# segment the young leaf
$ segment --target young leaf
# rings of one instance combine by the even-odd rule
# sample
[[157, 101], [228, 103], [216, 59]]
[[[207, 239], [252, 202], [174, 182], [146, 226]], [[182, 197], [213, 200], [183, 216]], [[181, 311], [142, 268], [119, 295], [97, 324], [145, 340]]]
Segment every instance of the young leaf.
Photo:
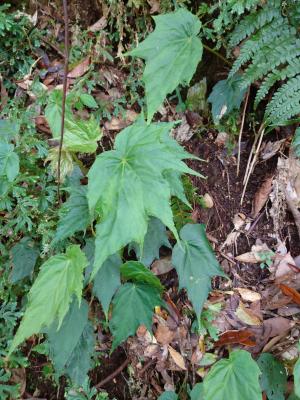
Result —
[[122, 265], [122, 261], [119, 255], [116, 254], [109, 257], [104, 263], [101, 269], [97, 273], [94, 279], [93, 292], [97, 297], [101, 304], [105, 315], [108, 315], [109, 306], [112, 298], [116, 291], [121, 285], [120, 278], [120, 266]]
[[9, 353], [10, 354], [27, 338], [36, 333], [40, 332], [42, 328], [49, 327], [57, 318], [59, 327], [60, 327], [65, 316], [68, 311], [71, 299], [75, 294], [80, 302], [81, 298], [83, 283], [83, 269], [87, 266], [87, 261], [85, 256], [78, 245], [73, 245], [68, 247], [65, 254], [59, 254], [52, 257], [45, 262], [42, 266], [38, 276], [30, 290], [28, 297], [28, 304], [23, 318], [12, 343]]
[[287, 383], [287, 376], [286, 371], [283, 365], [271, 354], [267, 353], [262, 353], [257, 361], [257, 363], [262, 373], [260, 377], [260, 382], [261, 390], [266, 393], [268, 400], [284, 400]]
[[24, 278], [31, 275], [33, 271], [37, 259], [39, 255], [39, 250], [31, 238], [27, 237], [23, 237], [17, 244], [13, 246], [11, 250], [12, 258], [13, 270], [12, 268], [11, 282], [15, 283]]
[[97, 108], [98, 106], [93, 96], [89, 94], [85, 93], [81, 93], [83, 94], [80, 94], [80, 99], [81, 101], [86, 107], [91, 108]]
[[142, 252], [139, 245], [133, 242], [131, 246], [133, 248], [136, 254], [137, 258], [139, 258], [142, 264], [147, 265], [145, 266], [150, 266], [155, 259], [159, 259], [159, 250], [161, 246], [165, 246], [169, 248], [171, 247], [168, 238], [166, 229], [159, 219], [155, 218], [150, 218], [148, 225], [147, 233], [146, 233], [145, 237]]
[[93, 276], [109, 256], [116, 253], [123, 247], [131, 242], [135, 242], [142, 246], [147, 229], [149, 216], [157, 217], [173, 232], [174, 236], [178, 237], [173, 221], [172, 211], [170, 205], [171, 188], [169, 182], [164, 175], [165, 170], [173, 170], [180, 174], [187, 173], [199, 175], [187, 167], [181, 160], [188, 158], [195, 158], [183, 150], [169, 135], [169, 131], [172, 127], [173, 123], [162, 123], [147, 125], [139, 121], [133, 125], [123, 130], [116, 138], [114, 150], [101, 153], [97, 158], [89, 172], [88, 199], [91, 215], [95, 212], [101, 216], [101, 221], [96, 228], [96, 249]]
[[158, 398], [158, 400], [178, 400], [178, 396], [177, 395], [174, 391], [165, 391], [165, 392], [161, 394]]
[[223, 116], [228, 114], [235, 109], [239, 109], [245, 93], [247, 88], [240, 89], [239, 83], [242, 78], [236, 74], [233, 78], [224, 80], [220, 80], [213, 88], [211, 93], [208, 98], [208, 102], [212, 103], [212, 114], [215, 125], [219, 123]]
[[140, 57], [146, 61], [146, 65], [143, 77], [146, 89], [147, 113], [147, 121], [150, 122], [154, 114], [162, 104], [167, 94], [173, 92], [179, 84], [188, 84], [193, 76], [202, 57], [203, 47], [201, 41], [197, 36], [201, 27], [201, 23], [198, 17], [195, 16], [185, 9], [181, 8], [175, 12], [154, 17], [156, 26], [154, 31], [135, 49], [129, 52], [128, 55]]
[[123, 278], [127, 280], [131, 280], [136, 283], [144, 283], [154, 287], [161, 291], [164, 288], [161, 284], [159, 279], [147, 268], [142, 264], [140, 262], [134, 261], [129, 261], [127, 262], [121, 266], [121, 273]]
[[151, 331], [152, 322], [152, 318], [154, 307], [159, 305], [162, 303], [159, 292], [155, 287], [140, 283], [124, 283], [118, 290], [113, 300], [113, 305], [112, 318], [110, 322], [110, 328], [114, 338], [112, 346], [112, 351], [122, 342], [132, 335], [134, 335], [138, 327], [142, 324], [146, 326], [149, 331]]
[[299, 357], [294, 367], [294, 372], [293, 370], [294, 378], [294, 387], [295, 395], [299, 397], [300, 397], [300, 359]]
[[[63, 145], [65, 150], [75, 152], [94, 153], [97, 148], [97, 141], [101, 139], [102, 134], [99, 125], [96, 120], [92, 117], [88, 120], [78, 120], [72, 112], [70, 101], [70, 98], [67, 98], [65, 113], [65, 119], [64, 140]], [[54, 90], [49, 97], [49, 101], [45, 111], [45, 116], [52, 132], [53, 138], [58, 139], [60, 138], [61, 115], [62, 111], [61, 105], [62, 103], [62, 92], [58, 90]]]
[[72, 356], [76, 347], [78, 344], [84, 329], [88, 321], [88, 304], [83, 298], [80, 305], [75, 297], [64, 319], [59, 330], [57, 330], [57, 322], [55, 321], [50, 328], [46, 330], [49, 342], [50, 356], [54, 364], [56, 371], [60, 374], [62, 374], [65, 367]]
[[72, 354], [65, 369], [67, 375], [71, 378], [72, 382], [79, 386], [82, 386], [87, 376], [89, 369], [91, 369], [92, 365], [91, 359], [94, 352], [95, 341], [95, 337], [92, 324], [91, 324], [90, 320], [85, 327], [79, 340], [79, 341]]
[[67, 190], [70, 192], [70, 196], [66, 202], [62, 206], [60, 212], [60, 216], [55, 237], [53, 242], [58, 242], [66, 238], [71, 236], [75, 233], [79, 231], [84, 231], [88, 226], [90, 222], [90, 218], [87, 197], [87, 186], [77, 185], [79, 186], [72, 186]]
[[2, 143], [0, 141], [0, 177], [2, 176], [6, 176], [9, 182], [11, 182], [15, 179], [19, 172], [19, 159], [18, 155], [14, 152], [14, 147], [12, 144]]
[[225, 277], [224, 273], [221, 269], [212, 249], [207, 239], [205, 232], [205, 226], [202, 224], [187, 224], [180, 230], [181, 246], [177, 243], [173, 250], [172, 257], [172, 263], [176, 268], [179, 278], [179, 282], [180, 288], [185, 288], [196, 312], [198, 317], [201, 313], [203, 305], [206, 300], [211, 289], [211, 278], [216, 275]]
[[204, 400], [210, 400], [262, 400], [262, 395], [259, 382], [260, 369], [249, 353], [243, 350], [238, 350], [231, 353], [228, 359], [222, 359], [215, 364], [204, 379]]

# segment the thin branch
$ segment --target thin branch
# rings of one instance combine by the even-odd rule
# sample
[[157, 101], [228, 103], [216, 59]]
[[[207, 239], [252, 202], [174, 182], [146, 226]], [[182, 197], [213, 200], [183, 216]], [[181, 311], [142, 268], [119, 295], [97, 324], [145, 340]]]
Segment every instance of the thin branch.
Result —
[[64, 57], [64, 66], [63, 89], [62, 108], [61, 125], [60, 140], [59, 147], [58, 158], [57, 181], [58, 179], [57, 188], [57, 192], [59, 203], [61, 200], [60, 193], [61, 171], [61, 158], [63, 142], [64, 135], [65, 115], [66, 96], [67, 90], [68, 63], [69, 61], [69, 30], [68, 23], [69, 25], [68, 11], [68, 7], [67, 0], [63, 0], [64, 17], [65, 31], [65, 36], [64, 40], [65, 44]]
[[123, 370], [129, 363], [129, 359], [126, 359], [115, 371], [101, 381], [96, 385], [95, 386], [96, 389], [99, 389], [106, 384], [112, 380], [123, 371]]
[[245, 100], [243, 109], [242, 118], [239, 134], [238, 143], [238, 151], [237, 170], [237, 177], [239, 174], [240, 167], [241, 149], [241, 143], [242, 135], [244, 127], [246, 111], [248, 103], [250, 91], [250, 87], [247, 92]]
[[231, 67], [232, 65], [232, 63], [224, 57], [218, 52], [215, 50], [204, 44], [202, 44], [205, 49], [213, 54], [217, 57], [219, 58], [225, 63]]

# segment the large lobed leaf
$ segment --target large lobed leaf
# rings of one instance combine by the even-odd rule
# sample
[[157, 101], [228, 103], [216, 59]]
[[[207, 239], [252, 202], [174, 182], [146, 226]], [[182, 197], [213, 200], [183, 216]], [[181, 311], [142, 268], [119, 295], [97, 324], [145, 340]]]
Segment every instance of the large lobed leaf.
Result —
[[156, 25], [155, 29], [139, 46], [128, 53], [129, 55], [143, 58], [147, 62], [143, 76], [146, 90], [147, 112], [147, 121], [150, 122], [154, 114], [162, 104], [167, 94], [173, 92], [179, 84], [188, 84], [193, 76], [202, 57], [203, 47], [201, 41], [197, 36], [201, 27], [201, 23], [198, 18], [185, 9], [179, 8], [176, 12], [153, 17]]
[[68, 310], [73, 295], [77, 296], [79, 303], [81, 299], [83, 284], [83, 269], [87, 266], [87, 261], [85, 256], [78, 245], [70, 245], [67, 249], [65, 254], [59, 254], [52, 257], [45, 262], [42, 266], [40, 272], [31, 289], [28, 296], [28, 304], [23, 318], [11, 345], [9, 352], [10, 355], [20, 343], [32, 335], [40, 332], [43, 328], [48, 327], [57, 319], [59, 328]]
[[286, 371], [284, 365], [279, 362], [272, 354], [268, 353], [262, 353], [258, 359], [257, 363], [262, 373], [260, 377], [260, 382], [261, 390], [266, 393], [268, 400], [285, 400], [285, 395], [287, 383], [287, 376]]
[[181, 244], [177, 243], [174, 248], [172, 255], [172, 263], [175, 267], [179, 276], [179, 282], [180, 288], [185, 288], [196, 312], [199, 317], [204, 303], [205, 302], [211, 289], [211, 278], [214, 276], [226, 276], [221, 269], [213, 251], [207, 239], [205, 232], [205, 226], [202, 224], [187, 224], [180, 230]]
[[28, 276], [31, 276], [37, 259], [39, 255], [39, 250], [33, 240], [29, 237], [24, 237], [16, 244], [11, 248], [12, 262], [13, 265], [11, 279], [12, 283], [15, 283], [24, 278]]
[[256, 362], [252, 359], [251, 354], [243, 350], [238, 350], [231, 353], [228, 359], [223, 359], [217, 362], [211, 369], [204, 380], [204, 400], [261, 400], [262, 396], [259, 383], [260, 370]]
[[[142, 247], [150, 216], [156, 217], [173, 232], [174, 236], [179, 238], [174, 224], [170, 201], [171, 194], [175, 194], [182, 189], [182, 184], [179, 178], [179, 174], [188, 173], [200, 176], [185, 165], [182, 160], [188, 158], [197, 158], [190, 155], [181, 148], [174, 139], [169, 136], [169, 130], [173, 127], [173, 123], [161, 123], [147, 125], [143, 122], [139, 121], [133, 125], [123, 130], [116, 138], [114, 150], [105, 152], [98, 156], [88, 174], [89, 181], [87, 194], [91, 215], [98, 214], [102, 221], [96, 226], [96, 239], [95, 243], [96, 249], [92, 279], [107, 257], [116, 253], [123, 247], [131, 242], [135, 242]], [[178, 174], [175, 180], [177, 186], [173, 189], [172, 182], [167, 172], [171, 171]]]

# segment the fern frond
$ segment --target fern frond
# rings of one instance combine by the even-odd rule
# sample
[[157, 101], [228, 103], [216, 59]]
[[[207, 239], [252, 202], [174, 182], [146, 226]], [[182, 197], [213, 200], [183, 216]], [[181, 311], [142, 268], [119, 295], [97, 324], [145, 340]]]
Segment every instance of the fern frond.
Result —
[[279, 125], [284, 123], [293, 117], [294, 117], [300, 113], [300, 75], [298, 75], [291, 79], [280, 88], [277, 91], [273, 96], [269, 104], [267, 105], [265, 115], [265, 120], [267, 124], [275, 125]]
[[275, 70], [279, 66], [290, 62], [294, 59], [300, 55], [300, 40], [293, 37], [289, 37], [281, 36], [274, 40], [272, 45], [265, 46], [260, 53], [257, 54], [253, 59], [251, 64], [245, 71], [244, 75], [242, 76], [240, 85], [243, 88], [247, 87], [257, 80], [261, 79], [270, 72]]
[[248, 40], [245, 43], [241, 48], [240, 53], [238, 57], [235, 61], [229, 74], [229, 78], [233, 76], [243, 65], [247, 63], [252, 59], [255, 54], [260, 53], [261, 49], [268, 44], [273, 42], [277, 38], [280, 36], [288, 37], [294, 33], [295, 35], [295, 29], [288, 26], [284, 23], [288, 20], [280, 16], [279, 18], [273, 20], [271, 23], [266, 25]]
[[269, 4], [263, 8], [258, 12], [252, 13], [244, 18], [236, 27], [230, 36], [229, 45], [232, 48], [261, 28], [268, 23], [269, 23], [274, 19], [280, 18], [281, 16], [280, 0], [274, 0], [269, 2]]
[[262, 83], [256, 95], [254, 103], [254, 108], [256, 109], [259, 103], [267, 94], [271, 88], [275, 83], [279, 81], [283, 81], [288, 78], [291, 78], [298, 74], [300, 70], [300, 57], [289, 61], [289, 64], [284, 68], [280, 70], [277, 69], [267, 75], [266, 79]]

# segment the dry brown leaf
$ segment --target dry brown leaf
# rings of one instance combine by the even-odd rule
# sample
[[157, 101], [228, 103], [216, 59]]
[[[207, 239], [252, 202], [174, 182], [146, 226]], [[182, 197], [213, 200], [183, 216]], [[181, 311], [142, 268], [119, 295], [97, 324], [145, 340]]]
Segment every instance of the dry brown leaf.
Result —
[[258, 293], [254, 291], [250, 290], [246, 288], [236, 288], [236, 289], [239, 293], [242, 299], [245, 301], [253, 302], [261, 300], [261, 295]]
[[290, 297], [293, 302], [299, 305], [300, 305], [300, 293], [296, 290], [295, 289], [288, 286], [284, 284], [279, 284], [279, 286], [283, 294], [284, 293], [286, 296]]
[[88, 57], [85, 59], [73, 68], [68, 74], [68, 78], [78, 78], [82, 76], [89, 70], [90, 62], [90, 58]]
[[250, 338], [254, 338], [254, 335], [252, 331], [248, 330], [231, 330], [225, 332], [220, 336], [218, 341], [214, 343], [216, 347], [219, 347], [230, 344], [242, 344], [246, 346], [254, 346], [256, 345], [255, 341]]
[[180, 369], [185, 370], [186, 370], [185, 363], [183, 358], [180, 353], [179, 353], [169, 345], [168, 347], [171, 357], [175, 363]]
[[178, 142], [182, 143], [186, 142], [189, 140], [190, 140], [194, 133], [191, 127], [187, 121], [187, 119], [185, 115], [184, 117], [183, 115], [181, 124], [175, 128], [174, 127], [172, 135]]
[[279, 336], [288, 331], [294, 324], [294, 322], [288, 319], [281, 317], [275, 317], [264, 321], [263, 325], [268, 337], [272, 337]]
[[20, 386], [19, 393], [22, 398], [26, 388], [26, 372], [25, 368], [12, 368], [14, 369], [10, 369], [11, 373], [11, 375], [10, 382], [12, 383], [19, 384]]
[[246, 308], [244, 304], [241, 301], [236, 311], [235, 310], [235, 314], [238, 318], [240, 320], [246, 324], [249, 325], [254, 326], [258, 326], [262, 324], [262, 321], [256, 316], [252, 310]]
[[[286, 275], [292, 272], [293, 272], [292, 266], [295, 265], [296, 265], [294, 260], [290, 253], [287, 253], [283, 258], [279, 256], [276, 257], [274, 261], [274, 265], [276, 269], [275, 274], [275, 278], [277, 279]], [[278, 258], [279, 262], [277, 260]]]
[[[261, 243], [263, 244], [257, 244], [252, 246], [251, 251], [237, 256], [236, 255], [235, 259], [241, 262], [248, 263], [259, 263], [264, 261], [265, 259], [265, 255], [266, 253], [273, 254], [269, 248], [265, 243]], [[261, 256], [263, 255], [264, 257]]]
[[119, 130], [123, 129], [128, 126], [136, 119], [138, 115], [135, 111], [131, 110], [127, 110], [124, 118], [120, 117], [121, 118], [114, 117], [109, 121], [105, 122], [104, 126], [106, 130]]
[[235, 257], [236, 260], [245, 263], [257, 263], [262, 262], [256, 258], [254, 254], [255, 253], [249, 252], [242, 254]]
[[255, 218], [259, 213], [266, 203], [272, 190], [272, 187], [273, 175], [265, 179], [265, 180], [255, 194], [253, 202], [252, 211], [252, 217]]
[[158, 342], [159, 343], [163, 345], [167, 345], [167, 344], [171, 343], [174, 338], [175, 334], [175, 332], [170, 330], [168, 327], [169, 326], [162, 325], [158, 325], [157, 330], [155, 334], [156, 339]]
[[171, 257], [165, 257], [154, 261], [151, 268], [152, 272], [156, 275], [161, 275], [167, 273], [173, 269], [174, 269], [174, 267], [171, 262]]
[[286, 140], [287, 139], [283, 139], [278, 141], [272, 142], [270, 141], [265, 144], [264, 145], [263, 147], [260, 155], [261, 159], [265, 161], [269, 159], [275, 155], [280, 149], [283, 145]]
[[107, 20], [105, 16], [102, 16], [101, 18], [88, 28], [88, 31], [93, 32], [97, 32], [102, 30], [106, 27], [107, 23]]

